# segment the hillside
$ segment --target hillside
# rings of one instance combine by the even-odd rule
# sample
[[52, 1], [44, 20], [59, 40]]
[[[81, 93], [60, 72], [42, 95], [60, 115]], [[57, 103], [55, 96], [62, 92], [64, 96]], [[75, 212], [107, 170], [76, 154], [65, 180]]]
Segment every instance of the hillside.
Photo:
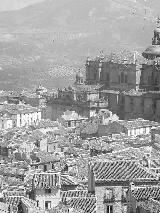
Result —
[[[46, 1], [35, 4], [20, 10], [4, 12], [0, 12], [0, 69], [1, 81], [0, 88], [10, 89], [15, 88], [32, 87], [40, 82], [46, 86], [51, 87], [56, 87], [67, 85], [73, 81], [76, 70], [80, 67], [84, 68], [85, 59], [87, 55], [96, 56], [102, 48], [106, 53], [119, 51], [125, 49], [133, 52], [137, 50], [141, 52], [146, 46], [150, 44], [154, 28], [156, 24], [155, 21], [160, 7], [157, 0], [149, 1], [145, 0], [68, 0], [46, 0]], [[60, 66], [60, 71], [55, 67]]]

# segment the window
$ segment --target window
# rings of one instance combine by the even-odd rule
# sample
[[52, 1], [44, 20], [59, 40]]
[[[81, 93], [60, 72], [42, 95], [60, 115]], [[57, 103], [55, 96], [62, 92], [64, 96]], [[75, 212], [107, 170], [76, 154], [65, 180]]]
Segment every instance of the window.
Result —
[[113, 197], [113, 190], [112, 189], [108, 189], [108, 187], [105, 191], [105, 197], [104, 195], [105, 199], [112, 199]]
[[45, 201], [45, 209], [51, 209], [51, 201]]
[[[127, 194], [128, 188], [123, 188], [122, 191], [122, 202], [125, 203], [127, 202]], [[124, 206], [125, 206], [125, 205], [124, 204]]]
[[122, 71], [121, 76], [121, 83], [124, 83], [124, 73]]
[[49, 188], [50, 189], [45, 189], [45, 194], [51, 194], [51, 189]]
[[53, 163], [52, 166], [53, 171], [55, 168]]
[[127, 74], [125, 74], [125, 83], [127, 83]]
[[37, 199], [37, 207], [39, 207], [39, 201]]
[[47, 165], [44, 165], [44, 172], [48, 171], [47, 170]]
[[71, 127], [71, 121], [68, 121], [68, 127]]
[[112, 205], [108, 205], [107, 204], [105, 213], [113, 213], [113, 206]]
[[147, 133], [146, 132], [146, 128], [144, 126], [143, 130], [143, 134]]

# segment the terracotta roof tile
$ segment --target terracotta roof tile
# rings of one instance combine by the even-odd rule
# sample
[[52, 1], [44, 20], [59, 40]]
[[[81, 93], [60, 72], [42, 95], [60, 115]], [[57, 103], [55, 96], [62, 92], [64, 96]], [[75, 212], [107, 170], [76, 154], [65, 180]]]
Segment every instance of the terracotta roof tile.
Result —
[[82, 210], [85, 213], [95, 213], [96, 211], [96, 197], [95, 199], [94, 195], [90, 194], [86, 191], [82, 190], [70, 190], [72, 191], [62, 192], [61, 193], [62, 202], [63, 202], [73, 208], [78, 210]]
[[160, 187], [158, 186], [153, 186], [151, 187], [139, 187], [139, 188], [132, 191], [132, 195], [136, 198], [137, 201], [144, 200], [149, 200], [147, 199], [152, 198], [156, 200], [160, 200]]
[[100, 182], [107, 181], [120, 181], [147, 180], [157, 180], [158, 178], [156, 174], [150, 172], [134, 161], [109, 161], [105, 162], [103, 161], [99, 161], [101, 162], [96, 162], [92, 163], [91, 168], [92, 168], [95, 175], [95, 177], [96, 181]]

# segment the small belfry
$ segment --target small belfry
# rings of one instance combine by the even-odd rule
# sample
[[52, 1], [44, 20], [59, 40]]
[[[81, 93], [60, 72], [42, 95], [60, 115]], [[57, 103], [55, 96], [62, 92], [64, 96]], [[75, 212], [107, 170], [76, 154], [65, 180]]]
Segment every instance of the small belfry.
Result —
[[158, 16], [157, 21], [157, 26], [155, 30], [154, 31], [154, 37], [152, 39], [152, 45], [160, 45], [160, 19]]

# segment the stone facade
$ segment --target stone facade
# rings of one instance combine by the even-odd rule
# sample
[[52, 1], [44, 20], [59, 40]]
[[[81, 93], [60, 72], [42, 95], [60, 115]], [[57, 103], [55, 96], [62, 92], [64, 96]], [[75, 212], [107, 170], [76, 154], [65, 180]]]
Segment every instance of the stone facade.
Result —
[[[113, 211], [111, 212], [118, 213], [126, 213], [127, 211], [127, 202], [125, 196], [124, 198], [125, 193], [124, 193], [127, 189], [128, 191], [128, 187], [124, 187], [120, 185], [118, 186], [110, 184], [106, 184], [105, 186], [96, 186], [95, 189], [95, 194], [97, 198], [97, 212], [102, 213], [109, 213], [107, 210], [107, 205], [108, 207], [108, 208], [112, 208]], [[109, 197], [107, 198], [106, 196], [107, 190], [111, 190], [113, 194], [112, 194], [110, 198]]]
[[139, 88], [141, 72], [140, 66], [135, 64], [137, 63], [128, 63], [127, 61], [121, 62], [123, 63], [118, 63], [110, 61], [105, 61], [104, 57], [103, 59], [99, 57], [94, 60], [87, 59], [86, 66], [86, 83], [90, 85], [93, 84], [101, 84], [105, 86], [103, 87], [107, 89], [120, 90], [126, 90], [137, 89]]

